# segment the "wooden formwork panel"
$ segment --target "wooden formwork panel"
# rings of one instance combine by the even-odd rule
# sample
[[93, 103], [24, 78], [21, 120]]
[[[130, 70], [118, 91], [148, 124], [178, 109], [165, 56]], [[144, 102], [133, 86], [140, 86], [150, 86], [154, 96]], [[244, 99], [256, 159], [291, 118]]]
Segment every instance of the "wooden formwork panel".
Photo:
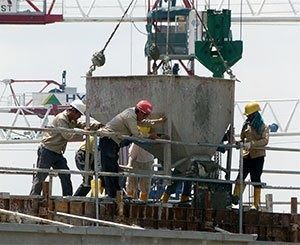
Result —
[[[116, 222], [120, 222], [131, 225], [135, 224], [146, 228], [159, 229], [184, 230], [199, 231], [212, 231], [213, 227], [217, 226], [230, 232], [237, 233], [239, 228], [239, 214], [238, 210], [205, 210], [197, 208], [174, 206], [150, 205], [131, 203], [124, 204], [124, 209], [122, 213], [118, 212], [116, 203], [106, 203], [102, 201], [99, 204], [99, 219]], [[8, 210], [36, 216], [45, 216], [51, 219], [80, 226], [91, 226], [95, 225], [94, 223], [80, 220], [67, 218], [53, 214], [56, 212], [60, 212], [89, 217], [96, 218], [96, 209], [95, 202], [82, 200], [70, 200], [66, 198], [51, 198], [53, 199], [15, 197], [5, 198], [0, 198], [0, 208]], [[299, 223], [300, 218], [298, 214], [287, 214], [271, 213], [252, 211], [243, 212], [243, 232], [250, 234], [258, 234], [259, 240], [273, 241], [300, 242]], [[29, 220], [25, 220], [6, 215], [0, 215], [0, 222], [19, 223], [36, 223]]]

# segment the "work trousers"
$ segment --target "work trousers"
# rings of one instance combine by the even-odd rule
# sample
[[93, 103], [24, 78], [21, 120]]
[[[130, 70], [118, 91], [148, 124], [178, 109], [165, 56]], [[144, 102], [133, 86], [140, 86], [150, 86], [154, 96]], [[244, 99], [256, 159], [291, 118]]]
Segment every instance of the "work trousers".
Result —
[[[192, 195], [191, 194], [192, 181], [186, 181], [176, 180], [172, 180], [172, 183], [166, 187], [165, 193], [169, 194], [170, 195], [174, 193], [175, 193], [177, 188], [180, 183], [183, 183], [182, 191], [181, 195], [188, 196]], [[182, 173], [175, 168], [172, 172], [172, 176], [177, 177], [175, 176], [182, 175]]]
[[[264, 156], [255, 158], [251, 158], [248, 156], [247, 156], [243, 158], [243, 179], [244, 181], [250, 172], [250, 176], [251, 182], [261, 182], [261, 177], [263, 169], [264, 161], [265, 157]], [[239, 181], [239, 173], [236, 180]]]
[[139, 190], [144, 193], [148, 193], [150, 188], [150, 178], [151, 170], [153, 162], [154, 161], [146, 162], [140, 162], [133, 160], [130, 156], [128, 166], [133, 168], [134, 173], [140, 174], [138, 173], [150, 175], [149, 176], [149, 177], [135, 177], [133, 176], [127, 177], [126, 187], [126, 191], [129, 193], [133, 193], [135, 198], [137, 197], [136, 194], [138, 193], [138, 189]]
[[[93, 177], [90, 174], [88, 177], [88, 185], [85, 184], [85, 180], [86, 176], [84, 174], [82, 182], [75, 192], [74, 196], [86, 196], [89, 192], [91, 188], [90, 184]], [[85, 160], [86, 152], [82, 150], [78, 150], [76, 153], [75, 157], [75, 161], [76, 165], [79, 170], [84, 171], [85, 169]], [[90, 169], [93, 170], [94, 170], [94, 161], [93, 154], [91, 154], [89, 155], [90, 165]]]
[[[63, 155], [49, 150], [42, 146], [41, 145], [38, 149], [38, 150], [37, 168], [48, 169], [52, 168], [55, 169], [62, 169], [69, 170], [69, 167], [67, 166], [67, 162]], [[41, 193], [42, 188], [42, 184], [49, 174], [47, 173], [38, 172], [38, 173], [34, 175], [32, 187], [30, 194], [31, 195], [40, 195]], [[70, 174], [60, 174], [57, 176], [59, 176], [61, 183], [63, 196], [71, 196], [73, 191], [72, 186], [71, 178]]]
[[[106, 137], [102, 137], [104, 138], [100, 138], [99, 145], [99, 149], [101, 152], [101, 163], [102, 171], [107, 172], [109, 172], [118, 173], [119, 169], [118, 161], [120, 148], [118, 144], [110, 138]], [[104, 176], [105, 187], [105, 191], [108, 196], [115, 199], [117, 191], [121, 190], [119, 183], [119, 177], [111, 176]]]

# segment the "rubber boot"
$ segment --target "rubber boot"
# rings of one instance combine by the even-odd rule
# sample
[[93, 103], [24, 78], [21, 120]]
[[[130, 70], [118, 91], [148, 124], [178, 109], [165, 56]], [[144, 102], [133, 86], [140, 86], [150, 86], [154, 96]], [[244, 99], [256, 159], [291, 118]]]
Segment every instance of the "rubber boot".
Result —
[[241, 192], [242, 194], [245, 188], [245, 187], [244, 183], [241, 189], [241, 184], [237, 183], [235, 186], [234, 191], [232, 197], [232, 203], [235, 205], [237, 205], [239, 201], [240, 196]]
[[141, 192], [140, 195], [139, 199], [144, 202], [147, 202], [148, 198], [148, 193], [146, 192]]
[[99, 189], [100, 194], [104, 194], [105, 188], [104, 183], [104, 179], [103, 181], [100, 177], [99, 182], [100, 182]]
[[259, 187], [255, 186], [254, 189], [254, 203], [251, 207], [250, 209], [253, 210], [258, 210], [260, 205], [261, 189], [261, 187]]
[[189, 196], [183, 195], [181, 195], [180, 202], [184, 202], [182, 203], [187, 202], [189, 201]]
[[160, 199], [160, 202], [164, 204], [165, 203], [167, 203], [170, 197], [170, 195], [164, 192]]
[[127, 191], [127, 196], [133, 198], [135, 197], [135, 193], [132, 191]]

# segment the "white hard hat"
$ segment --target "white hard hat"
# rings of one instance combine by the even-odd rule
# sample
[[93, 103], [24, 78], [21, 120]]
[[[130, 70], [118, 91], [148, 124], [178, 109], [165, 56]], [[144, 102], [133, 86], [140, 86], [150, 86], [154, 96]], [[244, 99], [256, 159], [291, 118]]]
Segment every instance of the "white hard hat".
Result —
[[69, 105], [79, 111], [82, 115], [84, 115], [86, 110], [86, 106], [81, 100], [77, 99], [78, 100], [75, 100]]

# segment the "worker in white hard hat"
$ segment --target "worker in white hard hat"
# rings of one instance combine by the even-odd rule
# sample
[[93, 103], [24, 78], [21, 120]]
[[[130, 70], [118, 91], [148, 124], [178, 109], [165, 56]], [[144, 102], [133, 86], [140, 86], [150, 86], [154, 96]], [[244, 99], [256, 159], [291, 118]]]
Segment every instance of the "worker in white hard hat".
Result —
[[[242, 128], [240, 139], [240, 142], [243, 143], [243, 179], [244, 181], [249, 173], [250, 173], [251, 182], [261, 182], [261, 178], [266, 152], [264, 149], [260, 149], [255, 147], [263, 147], [267, 145], [269, 141], [269, 127], [265, 124], [261, 115], [259, 112], [261, 110], [260, 106], [257, 102], [253, 101], [246, 104], [244, 113], [247, 117]], [[240, 177], [238, 174], [236, 181], [237, 182], [235, 186], [233, 194], [232, 199], [233, 204], [238, 204], [239, 196], [244, 190], [245, 186], [239, 183]], [[254, 202], [251, 209], [258, 209], [260, 204], [261, 189], [261, 185], [254, 185]]]
[[[128, 146], [131, 142], [123, 140], [119, 135], [126, 135], [130, 136], [143, 137], [143, 135], [139, 132], [137, 123], [142, 121], [148, 117], [151, 113], [153, 108], [152, 104], [147, 100], [142, 100], [137, 103], [135, 107], [127, 108], [122, 112], [117, 115], [102, 128], [99, 130], [102, 136], [99, 143], [99, 149], [101, 152], [101, 159], [102, 171], [106, 172], [110, 172], [117, 173], [119, 170], [118, 160], [119, 156], [118, 154], [121, 147]], [[105, 191], [108, 196], [115, 199], [117, 191], [121, 190], [119, 183], [119, 178], [112, 176], [104, 176], [105, 187]], [[154, 133], [147, 137], [154, 140], [158, 136]]]
[[[50, 169], [51, 167], [54, 169], [64, 169], [69, 170], [66, 159], [63, 155], [66, 149], [67, 143], [69, 141], [82, 141], [84, 136], [73, 133], [63, 132], [59, 133], [55, 132], [45, 132], [38, 150], [37, 168]], [[86, 124], [77, 120], [85, 113], [85, 104], [80, 100], [74, 100], [70, 105], [70, 107], [55, 116], [52, 122], [52, 127], [57, 128], [57, 127], [69, 129], [78, 128], [84, 129]], [[43, 181], [48, 177], [48, 173], [37, 172], [33, 179], [33, 183], [30, 195], [41, 195], [42, 185]], [[73, 191], [70, 174], [58, 174], [61, 182], [63, 196], [71, 196]], [[99, 123], [95, 123], [90, 126], [90, 128], [96, 130], [100, 128], [101, 124]]]

